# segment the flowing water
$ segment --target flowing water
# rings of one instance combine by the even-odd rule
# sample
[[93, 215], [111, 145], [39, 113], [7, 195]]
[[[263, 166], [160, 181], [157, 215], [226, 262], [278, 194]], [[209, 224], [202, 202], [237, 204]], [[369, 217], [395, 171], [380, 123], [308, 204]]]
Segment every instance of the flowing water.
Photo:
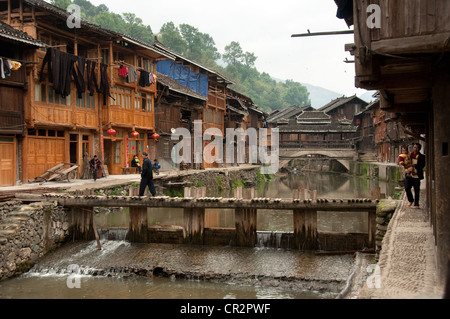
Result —
[[[98, 228], [115, 228], [114, 240], [101, 237], [102, 250], [98, 250], [96, 242], [80, 242], [70, 243], [46, 256], [27, 273], [15, 278], [0, 282], [0, 298], [79, 299], [233, 299], [297, 299], [332, 298], [344, 288], [347, 279], [351, 273], [354, 262], [354, 255], [320, 255], [288, 249], [266, 248], [264, 244], [265, 237], [272, 233], [293, 231], [292, 212], [262, 210], [258, 212], [258, 245], [254, 248], [219, 247], [159, 244], [131, 244], [125, 240], [129, 219], [127, 209], [119, 209], [104, 213], [96, 213], [95, 222]], [[258, 197], [291, 198], [292, 190], [300, 187], [318, 191], [318, 198], [375, 198], [393, 195], [396, 186], [376, 181], [340, 175], [307, 174], [299, 175], [280, 176], [258, 188]], [[367, 232], [367, 214], [355, 213], [322, 213], [318, 212], [318, 231], [345, 232]], [[179, 209], [149, 209], [148, 217], [149, 225], [183, 225], [183, 211]], [[206, 210], [205, 227], [235, 227], [233, 210]]]

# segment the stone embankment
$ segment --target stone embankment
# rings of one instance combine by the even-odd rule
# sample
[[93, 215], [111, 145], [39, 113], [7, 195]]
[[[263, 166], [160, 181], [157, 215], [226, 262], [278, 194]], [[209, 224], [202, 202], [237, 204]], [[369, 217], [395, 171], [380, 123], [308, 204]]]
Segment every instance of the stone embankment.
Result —
[[26, 272], [35, 261], [65, 241], [70, 231], [68, 214], [60, 207], [53, 203], [35, 203], [27, 205], [23, 205], [23, 203], [14, 201], [0, 203], [0, 280], [1, 280]]

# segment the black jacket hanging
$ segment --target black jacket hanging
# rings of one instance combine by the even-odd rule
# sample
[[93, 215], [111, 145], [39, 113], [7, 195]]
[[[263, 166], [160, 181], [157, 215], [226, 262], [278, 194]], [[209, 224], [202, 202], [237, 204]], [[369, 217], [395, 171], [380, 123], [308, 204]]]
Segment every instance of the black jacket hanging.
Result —
[[95, 70], [96, 66], [96, 62], [95, 62], [88, 60], [86, 62], [87, 83], [87, 88], [90, 93], [90, 96], [93, 96], [95, 92], [99, 92], [99, 88], [98, 87], [96, 74]]
[[82, 99], [82, 95], [86, 90], [86, 84], [84, 79], [85, 69], [86, 62], [84, 57], [78, 57], [76, 67], [73, 71], [73, 76], [77, 88], [78, 98]]
[[106, 105], [106, 101], [107, 97], [111, 97], [110, 91], [110, 87], [107, 70], [107, 65], [102, 63], [101, 65], [100, 63], [100, 73], [101, 77], [100, 82], [100, 87], [98, 92], [103, 94], [103, 104]]
[[141, 70], [140, 75], [139, 85], [142, 87], [150, 86], [151, 84], [149, 78], [149, 72]]

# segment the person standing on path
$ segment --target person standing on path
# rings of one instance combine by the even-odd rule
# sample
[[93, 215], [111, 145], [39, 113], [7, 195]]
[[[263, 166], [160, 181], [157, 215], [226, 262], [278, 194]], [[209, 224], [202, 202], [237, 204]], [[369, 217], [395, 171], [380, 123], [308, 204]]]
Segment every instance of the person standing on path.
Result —
[[90, 160], [90, 165], [93, 172], [93, 177], [94, 181], [96, 181], [98, 174], [98, 169], [102, 168], [101, 167], [101, 162], [97, 157], [97, 155], [93, 155], [95, 156]]
[[[405, 190], [408, 200], [408, 206], [412, 206], [414, 203], [414, 208], [419, 208], [420, 192], [420, 180], [424, 179], [424, 175], [423, 170], [425, 166], [425, 155], [420, 153], [421, 147], [420, 143], [415, 143], [413, 147], [413, 152], [411, 153], [412, 163], [413, 164], [409, 164], [409, 167], [415, 167], [413, 172], [409, 177], [408, 174], [405, 178]], [[414, 197], [411, 190], [411, 189], [414, 188]]]
[[149, 190], [152, 195], [152, 196], [156, 196], [156, 190], [153, 181], [153, 176], [152, 165], [150, 160], [148, 157], [148, 153], [144, 152], [142, 153], [144, 158], [142, 166], [141, 177], [140, 187], [139, 192], [139, 196], [143, 196], [145, 192], [146, 187], [148, 186]]

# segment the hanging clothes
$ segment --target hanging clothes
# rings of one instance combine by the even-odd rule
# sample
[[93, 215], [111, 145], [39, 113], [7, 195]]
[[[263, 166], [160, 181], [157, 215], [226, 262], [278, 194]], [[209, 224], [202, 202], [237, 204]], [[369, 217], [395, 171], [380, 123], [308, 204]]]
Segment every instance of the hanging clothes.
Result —
[[11, 60], [8, 59], [7, 61], [9, 62], [11, 66], [10, 69], [12, 70], [16, 70], [21, 69], [19, 68], [23, 65], [21, 63], [17, 61]]
[[87, 60], [86, 63], [87, 84], [87, 90], [90, 92], [90, 96], [93, 96], [95, 92], [99, 92], [98, 84], [97, 79], [95, 68], [96, 68], [96, 62], [90, 61], [92, 60]]
[[142, 87], [150, 86], [149, 73], [149, 72], [141, 70], [139, 82], [139, 85]]
[[152, 73], [150, 73], [149, 76], [149, 80], [150, 84], [155, 84], [156, 82], [156, 75], [155, 75]]
[[126, 66], [122, 65], [120, 65], [119, 70], [118, 72], [119, 76], [125, 77], [127, 76], [129, 72], [128, 73], [128, 68]]
[[100, 86], [98, 92], [102, 94], [103, 94], [103, 105], [106, 105], [106, 101], [107, 97], [112, 97], [110, 93], [110, 87], [107, 70], [108, 66], [107, 65], [102, 63], [101, 65], [100, 63]]
[[56, 94], [61, 94], [64, 98], [70, 94], [70, 89], [71, 81], [73, 74], [74, 63], [77, 59], [77, 57], [69, 53], [59, 51], [52, 48], [48, 48], [40, 71], [39, 78], [40, 82], [44, 81], [43, 72], [44, 67], [48, 64], [48, 81], [53, 83], [53, 88]]
[[6, 76], [4, 70], [4, 65], [3, 60], [0, 56], [0, 78], [4, 79]]
[[132, 66], [129, 66], [128, 68], [127, 83], [133, 83], [137, 82], [137, 75], [136, 68]]
[[73, 71], [73, 76], [77, 88], [78, 98], [81, 99], [83, 94], [86, 90], [86, 84], [84, 78], [85, 71], [86, 65], [86, 61], [84, 57], [78, 57], [77, 60], [76, 66]]

